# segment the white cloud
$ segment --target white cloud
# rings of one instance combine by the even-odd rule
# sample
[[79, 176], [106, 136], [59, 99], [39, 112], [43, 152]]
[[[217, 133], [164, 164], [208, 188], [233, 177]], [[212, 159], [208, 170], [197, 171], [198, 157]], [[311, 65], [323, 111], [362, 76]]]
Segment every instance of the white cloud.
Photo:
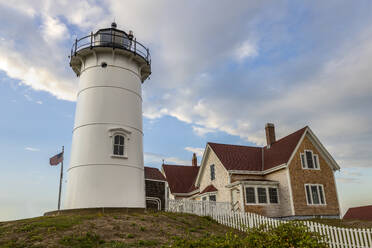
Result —
[[[77, 86], [74, 80], [64, 78], [60, 76], [55, 74], [51, 68], [42, 66], [38, 66], [32, 58], [28, 58], [23, 55], [18, 53], [14, 51], [10, 48], [0, 45], [0, 70], [5, 71], [7, 75], [11, 78], [18, 79], [24, 84], [31, 87], [35, 90], [41, 90], [49, 92], [57, 97], [57, 98], [65, 100], [74, 101], [76, 98], [76, 94]], [[28, 100], [32, 99], [26, 95], [25, 96]]]
[[40, 149], [32, 147], [25, 147], [25, 150], [33, 152], [39, 152], [40, 150]]
[[258, 56], [258, 49], [255, 43], [249, 40], [245, 41], [244, 41], [241, 45], [237, 47], [234, 54], [236, 58], [238, 61], [242, 61], [248, 58], [252, 58]]
[[188, 165], [192, 164], [191, 163], [191, 158], [190, 161], [183, 160], [176, 157], [168, 156], [164, 156], [160, 154], [150, 153], [146, 152], [144, 153], [144, 157], [145, 167], [147, 163], [148, 164], [154, 164], [161, 165], [163, 162], [164, 159], [164, 163], [169, 164]]
[[205, 134], [215, 132], [215, 129], [208, 128], [204, 127], [192, 126], [193, 131], [199, 136], [204, 136]]
[[[0, 69], [6, 72], [8, 76], [20, 80], [34, 89], [46, 91], [61, 99], [74, 101], [77, 87], [76, 80], [64, 56], [68, 54], [68, 48], [61, 44], [47, 47], [36, 27], [29, 24], [35, 22], [35, 16], [41, 17], [45, 30], [53, 26], [43, 34], [60, 38], [64, 36], [64, 26], [74, 25], [82, 32], [89, 32], [88, 28], [108, 26], [115, 16], [120, 28], [133, 29], [137, 38], [152, 49], [153, 73], [150, 81], [144, 84], [144, 116], [153, 119], [168, 115], [192, 125], [194, 132], [201, 136], [213, 131], [221, 131], [258, 144], [264, 144], [264, 124], [270, 121], [276, 124], [279, 137], [309, 124], [325, 145], [343, 166], [371, 166], [372, 155], [365, 147], [371, 147], [372, 117], [368, 114], [371, 103], [372, 85], [371, 63], [372, 49], [369, 14], [356, 5], [326, 3], [315, 5], [306, 5], [309, 11], [317, 15], [317, 19], [299, 24], [300, 29], [293, 31], [287, 27], [296, 28], [288, 14], [288, 5], [282, 2], [240, 1], [233, 4], [229, 1], [223, 1], [212, 5], [208, 2], [178, 2], [165, 0], [160, 2], [136, 1], [106, 1], [104, 8], [92, 1], [71, 2], [63, 1], [50, 2], [42, 0], [34, 2], [20, 0], [16, 7], [5, 3], [11, 11], [15, 9], [24, 15], [24, 21], [12, 12], [7, 17], [11, 23], [18, 24], [13, 30], [23, 30], [22, 35], [7, 31], [7, 43], [0, 42]], [[266, 56], [259, 66], [245, 66], [237, 69], [225, 68], [235, 59], [244, 60], [256, 56], [255, 62]], [[352, 22], [343, 22], [349, 14], [350, 7], [357, 11]], [[340, 9], [329, 15], [329, 9]], [[342, 21], [343, 31], [337, 28]], [[208, 15], [204, 14], [208, 7]], [[7, 30], [2, 25], [1, 30]]]
[[63, 39], [67, 41], [70, 37], [69, 38], [67, 27], [56, 18], [54, 18], [50, 16], [44, 16], [44, 21], [41, 27], [42, 32], [45, 42], [50, 43], [54, 43]]
[[197, 156], [202, 157], [204, 153], [204, 148], [190, 147], [185, 147], [185, 150], [189, 151], [193, 153], [196, 153]]
[[41, 105], [42, 103], [43, 105], [43, 102], [39, 100], [37, 101], [36, 102], [36, 103]]

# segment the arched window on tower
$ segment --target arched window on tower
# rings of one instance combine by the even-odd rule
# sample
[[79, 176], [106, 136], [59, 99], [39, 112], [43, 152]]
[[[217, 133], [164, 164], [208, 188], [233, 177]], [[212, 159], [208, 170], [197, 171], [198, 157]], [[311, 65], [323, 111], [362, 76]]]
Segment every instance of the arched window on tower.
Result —
[[128, 130], [121, 127], [113, 127], [109, 129], [108, 130], [108, 134], [110, 138], [110, 143], [106, 143], [111, 145], [109, 146], [111, 147], [107, 147], [110, 152], [110, 156], [115, 159], [115, 158], [122, 159], [128, 159], [128, 154], [131, 143], [130, 141], [131, 131]]
[[123, 156], [124, 156], [125, 139], [124, 135], [120, 134], [115, 134], [114, 136], [113, 153], [114, 155]]

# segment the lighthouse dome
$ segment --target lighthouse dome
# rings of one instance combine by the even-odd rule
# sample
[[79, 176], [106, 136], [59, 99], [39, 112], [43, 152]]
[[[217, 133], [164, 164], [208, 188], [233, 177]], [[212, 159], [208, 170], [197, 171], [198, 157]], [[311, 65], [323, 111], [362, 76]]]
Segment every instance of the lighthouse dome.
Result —
[[111, 47], [128, 49], [129, 51], [131, 44], [132, 46], [132, 38], [134, 38], [130, 36], [125, 32], [116, 28], [117, 27], [115, 23], [112, 23], [111, 28], [107, 28], [98, 30], [94, 35], [94, 46], [106, 46]]

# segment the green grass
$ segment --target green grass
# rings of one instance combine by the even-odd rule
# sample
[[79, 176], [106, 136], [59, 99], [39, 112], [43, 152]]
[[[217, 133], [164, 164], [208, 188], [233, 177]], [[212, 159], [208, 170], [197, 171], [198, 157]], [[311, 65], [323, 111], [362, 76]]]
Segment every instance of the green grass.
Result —
[[205, 235], [206, 231], [216, 235], [223, 235], [227, 232], [240, 233], [228, 227], [219, 224], [208, 218], [204, 218], [193, 215], [161, 212], [149, 212], [151, 213], [122, 214], [118, 213], [112, 214], [80, 215], [64, 215], [52, 217], [43, 217], [7, 222], [0, 222], [0, 248], [39, 247], [70, 247], [74, 248], [95, 247], [171, 247], [174, 238], [178, 238], [195, 239]]
[[95, 233], [89, 233], [89, 232], [83, 235], [74, 235], [64, 236], [59, 242], [61, 245], [72, 248], [82, 248], [99, 247], [103, 244], [106, 242], [100, 237], [100, 236]]

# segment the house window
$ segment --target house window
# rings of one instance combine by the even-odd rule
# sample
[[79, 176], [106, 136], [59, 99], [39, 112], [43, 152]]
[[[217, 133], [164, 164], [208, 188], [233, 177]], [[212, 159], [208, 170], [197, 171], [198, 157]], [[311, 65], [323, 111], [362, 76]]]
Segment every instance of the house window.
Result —
[[217, 202], [216, 201], [216, 195], [209, 195], [209, 201]]
[[246, 187], [246, 202], [249, 203], [256, 203], [255, 194], [255, 188], [253, 187]]
[[215, 178], [215, 165], [213, 164], [211, 165], [210, 166], [210, 176], [211, 180], [214, 180]]
[[124, 156], [124, 142], [125, 138], [124, 136], [120, 134], [116, 134], [114, 137], [113, 152], [114, 155]]
[[279, 203], [278, 202], [278, 192], [277, 188], [269, 188], [269, 197], [270, 203], [275, 204]]
[[257, 188], [258, 199], [258, 203], [267, 203], [267, 197], [266, 188]]
[[309, 205], [323, 205], [327, 204], [325, 202], [324, 188], [323, 185], [319, 184], [305, 184], [306, 197], [308, 206]]
[[305, 153], [301, 153], [300, 155], [302, 168], [305, 169], [319, 169], [319, 156], [316, 154], [312, 154], [314, 153], [310, 150], [305, 150]]
[[203, 198], [202, 196], [202, 201], [206, 201], [207, 199], [207, 197], [205, 195]]
[[278, 188], [274, 187], [264, 186], [250, 186], [245, 188], [245, 189], [246, 204], [279, 204]]

